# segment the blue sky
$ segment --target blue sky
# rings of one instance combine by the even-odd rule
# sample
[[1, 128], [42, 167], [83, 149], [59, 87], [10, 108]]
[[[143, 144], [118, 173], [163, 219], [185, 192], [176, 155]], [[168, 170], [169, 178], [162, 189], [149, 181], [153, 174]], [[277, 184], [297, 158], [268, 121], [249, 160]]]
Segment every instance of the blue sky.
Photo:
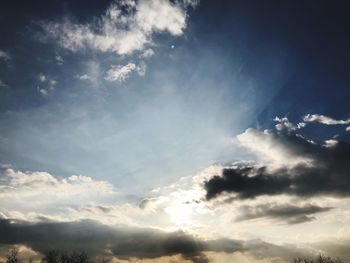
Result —
[[[313, 254], [328, 238], [315, 238], [311, 232], [324, 227], [323, 236], [349, 229], [345, 219], [349, 212], [348, 185], [346, 160], [350, 140], [349, 83], [349, 21], [344, 3], [277, 1], [221, 1], [169, 0], [77, 1], [5, 1], [0, 4], [0, 136], [1, 192], [9, 201], [0, 201], [1, 220], [22, 220], [44, 225], [47, 221], [79, 224], [86, 219], [112, 227], [120, 223], [129, 227], [147, 227], [161, 231], [182, 231], [199, 239], [221, 242], [220, 238], [243, 240], [246, 247], [263, 246], [250, 241], [255, 239], [281, 246], [275, 254], [267, 255], [266, 261], [278, 256], [285, 263], [291, 253]], [[271, 192], [255, 191], [256, 184], [238, 190], [237, 182], [232, 186], [232, 178], [275, 176], [275, 172], [309, 182], [305, 174], [314, 173], [324, 180], [345, 180], [344, 187], [331, 183], [327, 186], [321, 183], [313, 190], [306, 184], [287, 179], [287, 187], [301, 186], [308, 194], [268, 185]], [[260, 263], [259, 254], [242, 255], [220, 248], [207, 251], [198, 251], [198, 255], [209, 260], [249, 260]], [[305, 237], [312, 249], [286, 251], [285, 243], [292, 244], [293, 238], [284, 240], [280, 235], [305, 232], [306, 224], [310, 224]], [[34, 258], [44, 249], [31, 246], [30, 240], [10, 244], [6, 245], [24, 245]], [[178, 254], [186, 257], [179, 248], [178, 253], [159, 254], [159, 260], [170, 260]], [[254, 192], [253, 200], [231, 201]], [[223, 235], [222, 231], [232, 220], [236, 223]], [[220, 218], [217, 230], [210, 228], [216, 218]], [[45, 188], [53, 192], [46, 198], [41, 197]], [[284, 222], [277, 229], [270, 219]], [[122, 254], [107, 255], [116, 261]], [[331, 238], [350, 238], [339, 234]], [[340, 221], [331, 223], [336, 214]], [[285, 220], [289, 213], [294, 214], [290, 220]], [[248, 230], [234, 232], [237, 227]], [[26, 206], [23, 199], [33, 202]], [[293, 206], [296, 199], [299, 207]]]

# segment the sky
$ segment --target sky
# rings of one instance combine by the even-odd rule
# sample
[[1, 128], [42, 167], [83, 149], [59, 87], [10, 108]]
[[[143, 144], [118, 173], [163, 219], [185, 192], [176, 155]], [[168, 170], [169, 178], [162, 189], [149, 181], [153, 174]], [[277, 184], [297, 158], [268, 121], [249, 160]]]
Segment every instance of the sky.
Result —
[[350, 258], [350, 164], [350, 75], [348, 71], [350, 67], [350, 20], [346, 1], [270, 1], [148, 0], [72, 0], [32, 1], [6, 0], [0, 3], [0, 230], [0, 259], [4, 259], [11, 248], [18, 248], [20, 257], [38, 260], [50, 249], [65, 251], [86, 251], [93, 262], [217, 262], [288, 263], [294, 257], [322, 254], [339, 257], [345, 262]]

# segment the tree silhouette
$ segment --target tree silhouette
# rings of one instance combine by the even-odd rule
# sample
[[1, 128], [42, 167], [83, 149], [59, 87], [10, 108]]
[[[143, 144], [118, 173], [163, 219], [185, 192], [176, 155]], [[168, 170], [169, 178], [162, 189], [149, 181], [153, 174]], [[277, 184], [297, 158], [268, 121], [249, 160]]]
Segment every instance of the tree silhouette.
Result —
[[320, 255], [313, 259], [305, 258], [296, 258], [290, 263], [342, 263], [342, 262], [339, 258], [335, 259], [333, 259], [330, 257]]
[[51, 250], [46, 253], [44, 258], [41, 260], [45, 263], [88, 263], [89, 259], [88, 255], [84, 252], [80, 252], [80, 253], [75, 252], [70, 254], [64, 252], [60, 252], [56, 250]]

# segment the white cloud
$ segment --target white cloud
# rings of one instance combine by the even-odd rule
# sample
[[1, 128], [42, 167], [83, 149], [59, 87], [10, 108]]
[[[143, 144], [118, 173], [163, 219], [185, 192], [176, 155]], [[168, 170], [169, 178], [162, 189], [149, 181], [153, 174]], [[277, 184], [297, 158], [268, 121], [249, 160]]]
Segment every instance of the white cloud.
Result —
[[153, 56], [154, 55], [154, 51], [151, 49], [149, 48], [145, 50], [141, 55], [142, 58], [149, 58]]
[[268, 130], [262, 131], [250, 128], [243, 133], [236, 136], [240, 144], [252, 151], [260, 160], [270, 162], [273, 166], [280, 167], [293, 167], [300, 164], [308, 165], [312, 165], [313, 161], [312, 159], [297, 155], [292, 152], [287, 146], [280, 143], [276, 139], [274, 133]]
[[4, 82], [0, 80], [0, 87], [8, 87], [8, 85], [4, 83]]
[[183, 34], [183, 31], [186, 26], [186, 8], [190, 3], [182, 4], [178, 2], [172, 3], [167, 0], [148, 0], [132, 1], [116, 1], [112, 3], [103, 16], [99, 19], [97, 23], [85, 24], [75, 24], [66, 18], [62, 23], [41, 23], [48, 35], [56, 39], [61, 46], [74, 52], [86, 48], [97, 50], [104, 52], [114, 52], [120, 55], [131, 54], [136, 51], [141, 51], [153, 43], [152, 37], [153, 33], [166, 32], [176, 36]]
[[48, 95], [48, 91], [44, 88], [42, 88], [39, 86], [37, 86], [37, 91], [44, 96], [47, 96]]
[[327, 116], [318, 114], [308, 114], [302, 119], [306, 122], [316, 122], [321, 123], [327, 125], [343, 125], [350, 124], [350, 118], [345, 120], [337, 120]]
[[50, 93], [50, 92], [54, 91], [57, 84], [57, 81], [46, 75], [42, 73], [41, 72], [38, 76], [38, 79], [40, 83], [37, 87], [37, 91], [42, 95], [44, 96], [48, 96]]
[[111, 67], [106, 73], [105, 79], [109, 81], [117, 81], [122, 82], [129, 78], [131, 73], [135, 71], [140, 75], [142, 76], [145, 74], [146, 68], [146, 64], [142, 63], [138, 66], [133, 63], [129, 63], [125, 65], [117, 65], [119, 66], [112, 65]]
[[185, 26], [186, 15], [185, 11], [178, 6], [172, 4], [166, 0], [157, 0], [145, 1], [145, 0], [139, 2], [136, 8], [137, 11], [135, 16], [135, 20], [136, 24], [142, 31], [147, 33], [167, 31], [173, 35], [181, 35]]
[[347, 128], [346, 126], [346, 131], [350, 131], [350, 126], [348, 126]]
[[289, 121], [287, 117], [280, 118], [276, 116], [274, 119], [274, 120], [277, 124], [276, 123], [275, 128], [279, 131], [286, 130], [290, 131], [298, 129], [297, 128], [294, 124]]
[[23, 199], [27, 205], [25, 205], [34, 209], [36, 205], [40, 204], [55, 203], [59, 203], [65, 200], [71, 203], [75, 203], [76, 201], [91, 200], [99, 196], [106, 196], [115, 194], [113, 187], [111, 184], [105, 181], [96, 181], [89, 177], [80, 175], [74, 175], [64, 178], [58, 178], [46, 172], [26, 172], [18, 171], [10, 168], [5, 170], [4, 174], [1, 178], [0, 183], [0, 198], [2, 201], [2, 207], [12, 207], [13, 204], [22, 205], [24, 204]]
[[41, 83], [42, 82], [46, 82], [47, 78], [44, 74], [40, 73], [38, 77]]
[[145, 75], [147, 67], [145, 63], [143, 62], [141, 62], [136, 68], [136, 70], [138, 74], [138, 75], [143, 76]]
[[325, 140], [325, 142], [324, 146], [327, 147], [333, 147], [337, 145], [338, 143], [338, 141], [334, 139], [328, 139], [330, 140]]
[[7, 61], [11, 60], [12, 58], [10, 54], [9, 53], [2, 50], [0, 50], [0, 61], [2, 60], [6, 62]]
[[63, 57], [57, 54], [55, 57], [55, 60], [58, 66], [59, 64], [60, 66], [64, 64], [64, 59], [62, 58]]
[[296, 125], [295, 126], [292, 122], [291, 123], [287, 117], [280, 118], [276, 116], [273, 120], [277, 123], [276, 124], [275, 127], [277, 131], [289, 131], [289, 132], [298, 130], [303, 128], [307, 125], [305, 124], [307, 123], [301, 122]]
[[75, 75], [76, 78], [83, 81], [87, 82], [88, 81], [92, 86], [92, 87], [96, 88], [100, 87], [101, 84], [99, 80], [100, 79], [101, 71], [101, 67], [100, 63], [96, 60], [93, 60], [86, 62], [84, 66], [85, 68], [85, 72], [80, 74]]
[[81, 75], [77, 75], [76, 77], [81, 80], [87, 80], [92, 81], [95, 79], [93, 77], [87, 74], [83, 74]]

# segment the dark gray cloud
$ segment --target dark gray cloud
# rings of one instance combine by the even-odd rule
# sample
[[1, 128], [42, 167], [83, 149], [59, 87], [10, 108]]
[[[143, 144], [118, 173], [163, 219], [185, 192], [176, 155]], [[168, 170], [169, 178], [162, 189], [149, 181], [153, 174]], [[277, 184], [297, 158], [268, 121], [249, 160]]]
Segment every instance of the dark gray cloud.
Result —
[[293, 133], [289, 133], [285, 134], [276, 132], [272, 136], [274, 143], [281, 146], [296, 157], [312, 159], [314, 162], [312, 166], [300, 164], [292, 168], [282, 168], [272, 171], [267, 166], [259, 167], [252, 166], [246, 167], [246, 166], [224, 169], [221, 176], [216, 175], [204, 183], [204, 187], [206, 191], [206, 198], [209, 200], [224, 192], [236, 193], [239, 199], [252, 198], [262, 195], [276, 195], [286, 193], [301, 196], [323, 195], [344, 196], [350, 196], [350, 144], [341, 141], [330, 147], [326, 147], [316, 143], [307, 140]]
[[236, 218], [237, 221], [241, 221], [246, 220], [260, 218], [269, 218], [273, 219], [280, 220], [289, 224], [296, 224], [311, 221], [315, 219], [314, 214], [328, 211], [334, 208], [330, 207], [322, 207], [310, 204], [302, 206], [291, 205], [287, 204], [265, 204], [259, 205], [253, 207], [249, 206], [243, 206], [241, 209], [242, 215]]
[[[101, 224], [94, 221], [66, 222], [48, 222], [32, 223], [21, 221], [17, 221], [6, 219], [0, 219], [0, 254], [6, 254], [6, 249], [11, 248], [12, 245], [25, 245], [40, 253], [44, 253], [52, 249], [68, 252], [81, 251], [86, 251], [91, 258], [100, 257], [106, 258], [114, 256], [120, 259], [140, 258], [151, 259], [165, 256], [180, 255], [185, 259], [190, 260], [195, 263], [207, 263], [209, 260], [204, 252], [223, 252], [227, 253], [242, 252], [257, 259], [268, 259], [272, 258], [281, 262], [289, 262], [293, 257], [304, 256], [310, 256], [313, 252], [297, 248], [291, 244], [275, 245], [258, 239], [245, 241], [228, 239], [204, 240], [187, 234], [183, 232], [165, 232], [158, 230], [147, 228], [137, 228], [119, 225], [114, 227]], [[330, 242], [332, 249], [324, 248], [324, 252], [334, 255], [339, 249], [343, 251], [344, 245], [340, 245]]]
[[115, 257], [126, 259], [135, 257], [138, 258], [155, 258], [165, 256], [179, 255], [194, 262], [209, 262], [203, 252], [208, 251], [218, 251], [230, 253], [237, 251], [244, 251], [245, 249], [242, 242], [233, 240], [220, 240], [204, 241], [184, 233], [185, 232], [176, 232], [168, 233], [153, 229], [138, 228], [134, 228], [123, 226], [114, 227], [103, 225], [93, 221], [67, 222], [63, 223], [53, 222], [30, 223], [26, 222], [14, 221], [2, 219], [0, 222], [0, 244], [7, 245], [20, 244], [27, 245], [37, 252], [44, 253], [49, 250], [53, 249], [65, 251], [85, 251], [91, 256], [101, 256], [106, 255], [106, 250], [110, 250]]

